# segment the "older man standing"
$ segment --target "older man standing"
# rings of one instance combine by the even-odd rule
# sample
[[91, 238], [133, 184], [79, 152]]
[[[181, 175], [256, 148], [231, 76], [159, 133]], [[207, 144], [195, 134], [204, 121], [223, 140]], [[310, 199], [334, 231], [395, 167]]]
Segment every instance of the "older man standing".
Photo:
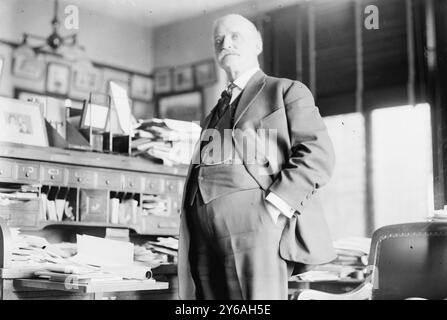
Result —
[[[293, 270], [300, 272], [313, 265], [328, 262], [335, 258], [328, 229], [317, 194], [318, 189], [328, 182], [333, 169], [334, 156], [331, 142], [310, 91], [300, 82], [266, 76], [259, 68], [258, 56], [262, 51], [262, 39], [255, 26], [241, 15], [231, 14], [218, 19], [214, 25], [214, 46], [216, 59], [221, 68], [226, 72], [229, 82], [216, 106], [202, 123], [202, 136], [193, 157], [185, 186], [179, 245], [179, 290], [181, 299], [287, 299], [287, 282]], [[268, 132], [268, 148], [259, 148], [261, 135]]]

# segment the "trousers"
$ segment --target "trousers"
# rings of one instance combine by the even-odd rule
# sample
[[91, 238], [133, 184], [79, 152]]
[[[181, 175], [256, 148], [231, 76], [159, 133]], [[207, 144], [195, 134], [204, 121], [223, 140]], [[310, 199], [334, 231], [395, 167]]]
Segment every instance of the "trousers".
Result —
[[256, 188], [231, 193], [217, 198], [206, 204], [201, 201], [200, 193], [196, 194], [194, 202], [186, 211], [186, 217], [191, 236], [189, 259], [192, 275], [196, 288], [197, 299], [240, 300], [272, 300], [287, 299], [288, 287], [288, 279], [292, 273], [292, 264], [282, 259], [279, 254], [279, 242], [287, 218], [281, 214], [276, 225], [269, 215], [265, 205], [264, 190]]

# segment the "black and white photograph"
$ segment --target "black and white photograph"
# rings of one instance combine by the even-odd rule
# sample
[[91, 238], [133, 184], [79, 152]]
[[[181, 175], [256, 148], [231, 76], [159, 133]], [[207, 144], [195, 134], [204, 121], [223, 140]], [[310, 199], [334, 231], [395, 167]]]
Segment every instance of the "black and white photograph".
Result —
[[154, 71], [154, 90], [156, 94], [161, 94], [168, 93], [173, 90], [173, 84], [171, 70], [170, 68], [162, 68]]
[[60, 63], [50, 62], [47, 67], [46, 82], [46, 88], [47, 92], [60, 95], [68, 94], [70, 86], [70, 68], [68, 65]]
[[[160, 318], [265, 317], [302, 317], [303, 300], [365, 300], [443, 300], [447, 298], [447, 0], [95, 0], [0, 0], [0, 300], [113, 300], [169, 301], [143, 304], [145, 317], [161, 312]], [[324, 310], [337, 314], [336, 308], [311, 308]], [[137, 313], [129, 306], [128, 315]]]
[[196, 83], [197, 86], [202, 87], [212, 85], [214, 84], [218, 81], [217, 76], [216, 67], [214, 59], [210, 59], [203, 61], [194, 65], [194, 71], [195, 75]]
[[194, 84], [193, 71], [192, 66], [188, 65], [186, 66], [179, 66], [174, 68], [173, 71], [173, 87], [175, 91], [184, 91], [193, 89]]

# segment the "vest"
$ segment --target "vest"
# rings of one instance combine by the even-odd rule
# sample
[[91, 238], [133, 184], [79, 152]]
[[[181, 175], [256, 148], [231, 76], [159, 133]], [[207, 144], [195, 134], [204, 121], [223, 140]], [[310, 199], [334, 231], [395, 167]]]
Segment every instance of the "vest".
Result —
[[[205, 204], [219, 197], [238, 191], [259, 188], [258, 184], [248, 172], [238, 154], [234, 148], [231, 132], [234, 111], [232, 115], [228, 108], [218, 122], [208, 135], [210, 141], [200, 152], [205, 156], [200, 157], [201, 163], [194, 168], [191, 173], [186, 191], [185, 204], [192, 205], [198, 192]], [[233, 112], [239, 101], [241, 94], [233, 103]]]

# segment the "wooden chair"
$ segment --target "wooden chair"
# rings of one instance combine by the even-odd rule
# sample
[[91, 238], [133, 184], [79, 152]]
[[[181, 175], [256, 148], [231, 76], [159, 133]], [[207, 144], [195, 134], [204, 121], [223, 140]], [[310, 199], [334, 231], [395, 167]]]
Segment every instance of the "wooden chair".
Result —
[[416, 299], [447, 299], [447, 222], [418, 222], [385, 226], [377, 230], [373, 234], [367, 268], [370, 274], [362, 285], [349, 293], [339, 294], [332, 294], [314, 290], [304, 290], [298, 294], [297, 300], [377, 300]]

